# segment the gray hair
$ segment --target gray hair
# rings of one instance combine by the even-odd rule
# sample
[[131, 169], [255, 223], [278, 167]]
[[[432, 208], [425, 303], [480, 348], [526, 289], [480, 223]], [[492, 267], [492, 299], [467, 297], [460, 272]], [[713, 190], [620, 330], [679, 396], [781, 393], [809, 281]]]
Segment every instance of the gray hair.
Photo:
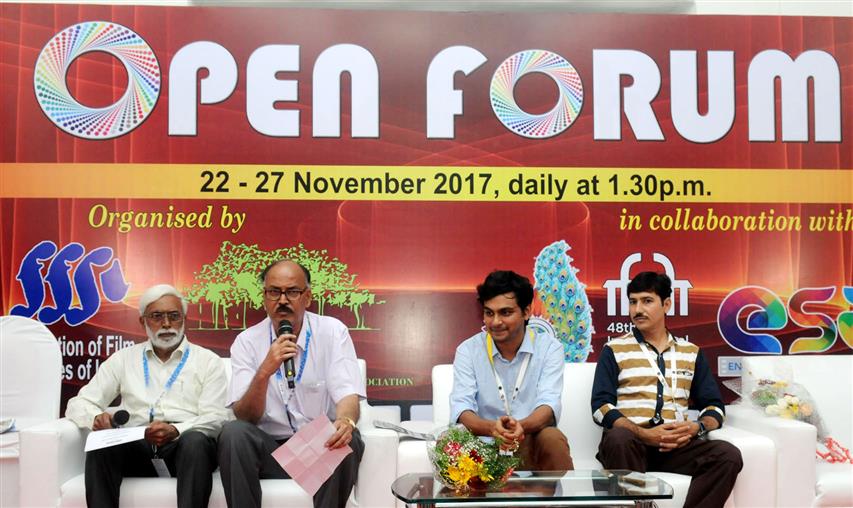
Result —
[[177, 289], [170, 285], [166, 284], [160, 284], [148, 288], [141, 296], [139, 302], [139, 310], [140, 316], [143, 316], [147, 307], [154, 302], [165, 296], [175, 296], [180, 300], [183, 314], [186, 315], [188, 306], [187, 302], [181, 293]]

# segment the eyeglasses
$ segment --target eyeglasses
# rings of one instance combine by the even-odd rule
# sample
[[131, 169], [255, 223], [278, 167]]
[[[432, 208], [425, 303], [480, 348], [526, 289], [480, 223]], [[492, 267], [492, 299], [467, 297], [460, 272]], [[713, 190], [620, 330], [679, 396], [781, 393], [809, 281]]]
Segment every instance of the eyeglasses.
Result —
[[183, 321], [184, 317], [182, 313], [177, 311], [163, 312], [156, 311], [145, 315], [146, 318], [154, 322], [161, 323], [167, 319], [171, 322], [179, 322]]
[[290, 302], [297, 299], [310, 288], [306, 287], [301, 289], [295, 288], [291, 288], [284, 290], [272, 287], [274, 288], [264, 288], [264, 294], [267, 299], [273, 301], [279, 300], [283, 293]]

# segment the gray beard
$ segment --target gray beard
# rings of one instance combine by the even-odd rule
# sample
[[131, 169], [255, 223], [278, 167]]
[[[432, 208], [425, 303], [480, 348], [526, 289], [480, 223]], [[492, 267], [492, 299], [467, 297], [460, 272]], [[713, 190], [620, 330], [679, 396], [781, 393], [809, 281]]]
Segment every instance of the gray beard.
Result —
[[165, 331], [165, 330], [156, 333], [151, 330], [146, 323], [145, 327], [149, 340], [154, 347], [161, 349], [170, 349], [180, 344], [184, 337], [184, 329], [183, 325], [178, 330], [171, 329], [177, 333], [172, 337], [170, 338], [162, 338], [157, 335]]

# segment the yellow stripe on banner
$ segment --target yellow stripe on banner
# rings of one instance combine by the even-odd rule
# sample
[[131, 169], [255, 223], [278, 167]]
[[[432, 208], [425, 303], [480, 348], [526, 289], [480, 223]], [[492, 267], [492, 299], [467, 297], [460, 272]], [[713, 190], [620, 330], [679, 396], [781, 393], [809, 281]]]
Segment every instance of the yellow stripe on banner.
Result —
[[756, 203], [853, 203], [853, 170], [637, 168], [435, 167], [407, 166], [302, 166], [187, 164], [49, 164], [9, 163], [0, 165], [0, 197], [43, 198], [128, 198], [209, 199], [466, 201], [507, 201], [530, 202], [563, 201], [608, 202]]

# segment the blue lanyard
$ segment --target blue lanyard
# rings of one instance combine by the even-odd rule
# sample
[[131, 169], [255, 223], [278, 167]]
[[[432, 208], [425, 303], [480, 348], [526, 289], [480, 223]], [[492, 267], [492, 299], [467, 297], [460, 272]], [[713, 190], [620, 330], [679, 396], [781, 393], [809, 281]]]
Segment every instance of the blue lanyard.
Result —
[[[149, 409], [149, 422], [153, 421], [155, 408], [163, 397], [171, 388], [180, 374], [188, 359], [190, 352], [190, 348], [188, 345], [186, 349], [183, 353], [181, 360], [167, 381], [163, 390]], [[146, 389], [149, 388], [150, 382], [150, 375], [147, 357], [145, 348], [142, 352], [142, 360], [144, 376], [144, 380]]]
[[[294, 394], [294, 390], [290, 391], [287, 397], [284, 396], [282, 365], [275, 372], [277, 381], [279, 392], [284, 401], [285, 409], [285, 413], [288, 419], [288, 424], [295, 434], [296, 429], [290, 414], [289, 403]], [[300, 383], [301, 379], [309, 352], [310, 343], [312, 335], [310, 323], [306, 316], [303, 321], [306, 325], [306, 336], [305, 349], [300, 359], [300, 363], [296, 378], [295, 383]], [[272, 326], [271, 322], [270, 329], [270, 346], [275, 339], [273, 335]]]
[[[306, 338], [304, 354], [300, 357], [300, 363], [295, 382], [300, 383], [301, 379], [309, 352], [310, 343], [312, 335], [310, 324], [306, 316], [303, 322], [307, 324], [306, 331]], [[276, 371], [275, 375], [278, 382], [281, 383], [283, 379], [282, 365]], [[273, 334], [271, 323], [269, 332], [270, 338], [270, 346], [274, 342], [275, 338]]]

